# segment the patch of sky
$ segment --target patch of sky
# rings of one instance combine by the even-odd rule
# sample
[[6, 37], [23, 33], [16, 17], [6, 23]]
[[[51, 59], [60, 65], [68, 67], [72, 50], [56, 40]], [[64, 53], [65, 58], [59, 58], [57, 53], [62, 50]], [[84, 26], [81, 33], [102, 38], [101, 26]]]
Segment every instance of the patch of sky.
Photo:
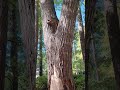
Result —
[[[83, 0], [82, 1], [82, 3], [80, 5], [82, 17], [83, 24], [85, 27], [85, 6], [83, 2], [85, 1]], [[55, 6], [56, 14], [59, 20], [61, 14], [62, 4], [58, 4], [60, 5], [56, 4]]]

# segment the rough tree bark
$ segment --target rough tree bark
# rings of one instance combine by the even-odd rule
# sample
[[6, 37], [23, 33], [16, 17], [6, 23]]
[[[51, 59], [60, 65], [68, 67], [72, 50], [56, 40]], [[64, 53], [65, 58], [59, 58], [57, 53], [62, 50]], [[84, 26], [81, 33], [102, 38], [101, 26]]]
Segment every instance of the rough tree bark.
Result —
[[13, 37], [10, 38], [11, 40], [10, 39], [11, 43], [11, 56], [10, 54], [11, 58], [11, 66], [13, 75], [12, 79], [12, 83], [13, 85], [12, 90], [18, 90], [18, 68], [17, 55], [17, 24], [16, 11], [16, 5], [13, 5], [12, 10], [12, 16], [11, 14], [12, 23], [11, 30], [10, 31], [12, 35], [11, 36]]
[[86, 17], [85, 18], [85, 23], [86, 21], [85, 26], [86, 26], [85, 31], [85, 90], [88, 90], [88, 76], [89, 72], [88, 67], [89, 69], [88, 65], [89, 67], [89, 55], [90, 51], [89, 53], [90, 45], [91, 31], [92, 31], [93, 25], [94, 21], [93, 23], [94, 18], [94, 14], [95, 10], [96, 0], [86, 0], [85, 3], [85, 9], [86, 7], [85, 13]]
[[7, 34], [7, 18], [8, 12], [7, 8], [8, 4], [7, 6], [7, 0], [0, 0], [0, 90], [4, 90], [4, 86], [5, 72], [5, 63], [6, 49]]
[[39, 0], [35, 0], [35, 39], [36, 43], [35, 41], [36, 45], [35, 44], [36, 48], [35, 46], [36, 50], [36, 59], [37, 57], [37, 52], [38, 40], [38, 28], [39, 30], [38, 25], [38, 18], [39, 20], [38, 10], [39, 4], [38, 6]]
[[120, 32], [119, 21], [117, 11], [116, 0], [104, 0], [105, 11], [106, 15], [106, 19], [108, 31], [109, 38], [111, 51], [112, 58], [113, 64], [115, 75], [117, 86], [117, 90], [120, 90]]
[[42, 20], [43, 29], [44, 41], [47, 54], [48, 70], [48, 90], [74, 90], [74, 85], [72, 79], [72, 44], [73, 38], [74, 28], [77, 12], [78, 7], [79, 3], [79, 0], [63, 0], [63, 3], [61, 15], [59, 22], [56, 16], [54, 5], [54, 4], [53, 0], [41, 0]]
[[35, 90], [35, 84], [36, 68], [36, 49], [37, 51], [36, 47], [37, 49], [36, 45], [36, 41], [35, 34], [36, 36], [35, 27], [35, 0], [18, 0], [19, 4], [20, 19], [21, 25], [21, 29], [23, 40], [25, 52], [26, 58], [26, 62], [28, 78], [28, 90]]

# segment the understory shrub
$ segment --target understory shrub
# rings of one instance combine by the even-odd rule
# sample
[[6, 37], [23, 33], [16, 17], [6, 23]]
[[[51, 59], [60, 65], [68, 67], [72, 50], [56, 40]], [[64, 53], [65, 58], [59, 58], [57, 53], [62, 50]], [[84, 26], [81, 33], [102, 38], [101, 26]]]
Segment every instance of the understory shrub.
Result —
[[37, 76], [36, 83], [36, 90], [47, 90], [47, 76], [39, 76], [38, 78]]
[[[39, 76], [38, 78], [37, 76], [36, 83], [36, 90], [47, 90], [47, 76]], [[84, 75], [80, 74], [79, 75], [75, 75], [73, 76], [74, 80], [75, 86], [76, 89], [74, 90], [84, 90], [84, 83], [85, 85], [84, 79]]]

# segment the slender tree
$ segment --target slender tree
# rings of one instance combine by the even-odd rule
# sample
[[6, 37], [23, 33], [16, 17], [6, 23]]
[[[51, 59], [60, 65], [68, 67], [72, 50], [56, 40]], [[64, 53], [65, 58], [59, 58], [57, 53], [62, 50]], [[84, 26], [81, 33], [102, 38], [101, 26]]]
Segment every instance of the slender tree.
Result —
[[42, 23], [43, 27], [44, 41], [46, 49], [47, 54], [48, 70], [48, 90], [74, 90], [74, 85], [72, 79], [72, 49], [73, 33], [77, 12], [79, 1], [80, 0], [63, 0], [63, 3], [61, 15], [59, 22], [56, 16], [54, 5], [54, 4], [53, 0], [41, 0], [42, 20], [43, 18]]
[[94, 21], [93, 23], [95, 10], [96, 0], [86, 0], [85, 3], [85, 9], [86, 7], [85, 13], [86, 17], [85, 18], [85, 23], [86, 21], [85, 26], [86, 26], [85, 31], [85, 90], [88, 90], [88, 76], [89, 72], [88, 67], [89, 69], [88, 65], [89, 67], [89, 54], [90, 46], [91, 32], [93, 28], [93, 25]]
[[0, 90], [4, 90], [4, 86], [5, 74], [5, 61], [6, 51], [6, 47], [7, 33], [7, 18], [8, 12], [7, 8], [8, 10], [7, 5], [7, 0], [0, 0]]
[[84, 32], [84, 28], [82, 19], [82, 15], [80, 5], [78, 8], [78, 13], [77, 18], [78, 22], [78, 26], [80, 38], [81, 47], [83, 56], [83, 60], [85, 60], [85, 41]]
[[43, 43], [42, 39], [43, 41], [42, 35], [43, 37], [42, 32], [42, 28], [40, 31], [40, 49], [39, 47], [40, 53], [40, 61], [39, 59], [40, 70], [39, 75], [42, 76], [43, 74], [43, 70], [42, 65], [43, 57], [42, 52], [43, 54], [42, 50], [43, 44], [41, 43]]
[[39, 19], [38, 9], [39, 7], [39, 0], [35, 0], [35, 45], [36, 51], [35, 49], [36, 53], [36, 59], [37, 57], [37, 52], [38, 40], [38, 33], [39, 25], [38, 27]]
[[[39, 70], [40, 68], [39, 75], [42, 76], [43, 74], [42, 68], [43, 70], [42, 65], [42, 61], [43, 57], [42, 52], [43, 54], [42, 49], [43, 43], [42, 45], [43, 41], [42, 35], [43, 37], [42, 32], [42, 28], [41, 15], [40, 5], [40, 1], [38, 0], [36, 0], [36, 27], [37, 25], [36, 29], [40, 29], [39, 30], [39, 42], [40, 41], [39, 45], [39, 49], [40, 53], [39, 51], [40, 55], [39, 64], [40, 65]], [[37, 30], [37, 31], [38, 31], [38, 30]]]
[[117, 86], [117, 90], [120, 90], [120, 32], [119, 21], [117, 11], [116, 0], [104, 0], [105, 11], [106, 15], [106, 19], [108, 31], [109, 38], [111, 51], [112, 58], [113, 64], [115, 75]]
[[19, 4], [20, 20], [21, 24], [20, 22], [21, 26], [21, 31], [22, 33], [24, 46], [26, 58], [27, 74], [29, 84], [28, 82], [28, 90], [35, 90], [35, 84], [36, 68], [36, 49], [37, 51], [36, 47], [37, 49], [36, 45], [36, 41], [35, 34], [36, 36], [35, 21], [35, 0], [18, 0]]

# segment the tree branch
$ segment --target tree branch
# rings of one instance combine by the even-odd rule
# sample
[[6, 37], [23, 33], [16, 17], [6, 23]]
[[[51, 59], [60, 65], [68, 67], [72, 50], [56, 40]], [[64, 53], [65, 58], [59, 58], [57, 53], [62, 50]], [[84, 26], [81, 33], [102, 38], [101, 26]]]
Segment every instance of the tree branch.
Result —
[[[43, 26], [48, 27], [48, 29], [47, 30], [51, 30], [51, 27], [48, 24], [47, 22], [52, 19], [51, 18], [55, 18], [56, 20], [58, 20], [57, 16], [56, 16], [55, 8], [54, 8], [54, 1], [53, 0], [42, 0], [40, 2], [41, 3], [41, 11], [42, 11], [42, 21], [43, 23], [42, 24], [43, 24]], [[44, 27], [43, 27], [44, 28]], [[43, 30], [44, 30], [44, 29]], [[48, 32], [48, 31], [47, 31]]]

